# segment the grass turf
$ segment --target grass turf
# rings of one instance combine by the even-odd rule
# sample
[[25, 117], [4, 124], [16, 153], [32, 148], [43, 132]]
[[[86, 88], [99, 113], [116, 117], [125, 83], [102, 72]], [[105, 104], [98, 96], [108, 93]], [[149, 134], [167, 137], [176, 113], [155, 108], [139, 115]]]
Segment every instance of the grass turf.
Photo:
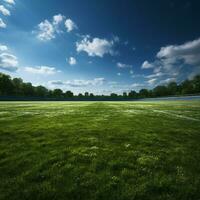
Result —
[[4, 102], [0, 103], [0, 199], [34, 200], [39, 199], [72, 199], [94, 200], [111, 199], [120, 200], [143, 199], [154, 200], [160, 199], [195, 200], [200, 199], [200, 101], [161, 101], [159, 102]]

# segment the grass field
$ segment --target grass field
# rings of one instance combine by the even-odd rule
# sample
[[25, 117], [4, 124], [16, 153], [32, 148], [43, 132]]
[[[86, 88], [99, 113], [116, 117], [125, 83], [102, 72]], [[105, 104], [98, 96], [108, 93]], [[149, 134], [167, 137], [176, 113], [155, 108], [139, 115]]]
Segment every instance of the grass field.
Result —
[[0, 102], [0, 200], [7, 199], [28, 200], [45, 199], [43, 200], [61, 199], [72, 200], [76, 199], [91, 200], [130, 200], [134, 199], [143, 200], [163, 200], [167, 199], [188, 200], [200, 200], [200, 101], [160, 101], [158, 102]]

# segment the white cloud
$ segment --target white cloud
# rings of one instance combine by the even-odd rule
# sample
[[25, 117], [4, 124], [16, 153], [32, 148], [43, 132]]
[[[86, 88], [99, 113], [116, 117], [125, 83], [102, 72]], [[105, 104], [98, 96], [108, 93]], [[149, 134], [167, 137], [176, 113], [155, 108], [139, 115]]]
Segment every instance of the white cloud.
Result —
[[157, 78], [152, 78], [154, 79], [151, 79], [146, 82], [149, 82], [147, 83], [151, 85], [155, 84], [156, 80], [157, 82]]
[[143, 63], [141, 68], [143, 69], [147, 69], [155, 67], [153, 65], [147, 61], [143, 61], [145, 62]]
[[8, 49], [9, 48], [5, 45], [1, 45], [0, 43], [0, 51], [7, 51]]
[[146, 77], [149, 78], [156, 78], [160, 80], [157, 80], [161, 82], [163, 81], [173, 79], [180, 81], [186, 78], [190, 78], [190, 77], [200, 73], [200, 37], [199, 39], [193, 40], [180, 45], [170, 45], [163, 47], [161, 47], [160, 51], [156, 54], [156, 58], [154, 62], [150, 63], [146, 60], [143, 64], [143, 68], [148, 68], [148, 66], [153, 67], [153, 72], [155, 73]]
[[15, 4], [15, 1], [13, 0], [4, 0], [4, 2], [11, 4]]
[[117, 85], [119, 83], [115, 81], [110, 81], [109, 80], [108, 85]]
[[66, 83], [60, 80], [53, 80], [48, 82], [50, 83], [48, 84], [57, 85], [64, 85]]
[[38, 30], [38, 36], [37, 34], [38, 39], [42, 40], [43, 41], [47, 41], [52, 39], [55, 38], [55, 30], [52, 24], [47, 20], [46, 20], [42, 22], [38, 25], [39, 32]]
[[131, 88], [137, 88], [135, 89], [139, 88], [144, 87], [144, 84], [138, 83], [133, 83], [131, 86]]
[[118, 62], [117, 65], [118, 68], [132, 68], [132, 65], [125, 64]]
[[143, 74], [134, 74], [130, 77], [135, 78], [141, 78], [139, 79], [144, 78], [145, 78], [145, 75]]
[[135, 73], [134, 72], [133, 70], [130, 70], [130, 73], [131, 75]]
[[146, 75], [146, 78], [150, 78], [150, 79], [154, 78], [158, 78], [165, 75], [163, 72], [156, 72], [158, 73], [148, 75], [147, 77]]
[[74, 57], [70, 57], [68, 60], [68, 63], [71, 65], [76, 65], [77, 63], [76, 59]]
[[118, 76], [121, 76], [121, 73], [117, 73]]
[[33, 74], [48, 75], [52, 75], [58, 72], [61, 72], [58, 70], [55, 69], [57, 68], [46, 66], [38, 66], [34, 67], [25, 67], [25, 71]]
[[161, 80], [159, 84], [162, 84], [160, 85], [165, 84], [169, 84], [171, 82], [176, 82], [176, 78], [166, 78], [168, 79]]
[[7, 26], [1, 18], [0, 19], [0, 28], [6, 28]]
[[89, 36], [85, 36], [82, 41], [76, 43], [76, 46], [77, 52], [85, 51], [89, 56], [97, 56], [102, 57], [106, 54], [108, 54], [113, 55], [114, 53], [112, 49], [114, 44], [114, 42], [113, 41], [109, 41], [105, 39], [96, 38], [90, 39]]
[[58, 15], [54, 15], [52, 20], [50, 20], [50, 21], [46, 19], [39, 24], [38, 23], [37, 30], [33, 32], [36, 32], [37, 34], [38, 39], [42, 40], [43, 41], [47, 41], [51, 40], [55, 38], [57, 34], [64, 33], [62, 29], [65, 26], [66, 27], [68, 32], [72, 31], [72, 30], [77, 28], [76, 24], [71, 20], [69, 19], [66, 20], [64, 24], [64, 22], [65, 16], [60, 14], [56, 14]]
[[77, 29], [77, 25], [70, 19], [67, 19], [65, 22], [65, 26], [67, 30], [67, 32], [71, 32], [72, 30]]
[[17, 67], [18, 65], [18, 58], [15, 56], [11, 54], [7, 53], [1, 53], [0, 56], [0, 68], [8, 71], [15, 71], [19, 68]]
[[60, 23], [64, 20], [65, 16], [64, 16], [60, 14], [56, 15], [54, 15], [53, 18], [53, 23], [54, 25], [58, 25]]
[[200, 37], [199, 39], [184, 43], [185, 44], [179, 45], [172, 45], [164, 47], [163, 46], [157, 54], [157, 58], [160, 59], [174, 59], [174, 61], [181, 60], [181, 58], [184, 62], [185, 63], [191, 65], [199, 65], [200, 67]]
[[8, 16], [10, 15], [10, 11], [7, 9], [2, 5], [0, 5], [0, 11], [3, 15]]
[[53, 85], [58, 85], [73, 87], [79, 87], [94, 86], [98, 86], [104, 84], [105, 80], [104, 78], [95, 78], [91, 80], [73, 80], [65, 81], [57, 80], [48, 82]]

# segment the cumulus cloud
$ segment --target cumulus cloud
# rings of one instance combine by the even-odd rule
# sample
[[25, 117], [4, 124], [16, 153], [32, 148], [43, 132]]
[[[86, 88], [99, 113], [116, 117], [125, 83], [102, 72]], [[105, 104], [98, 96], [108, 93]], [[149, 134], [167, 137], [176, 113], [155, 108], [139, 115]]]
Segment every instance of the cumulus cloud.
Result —
[[0, 12], [4, 15], [6, 16], [10, 16], [10, 11], [7, 9], [2, 5], [0, 5]]
[[180, 81], [186, 78], [191, 78], [197, 74], [200, 73], [200, 38], [195, 40], [187, 42], [183, 44], [177, 45], [170, 45], [163, 47], [162, 46], [156, 55], [156, 56], [155, 60], [151, 63], [147, 61], [144, 62], [142, 68], [148, 68], [149, 64], [153, 70], [153, 74], [146, 76], [146, 78], [150, 78], [149, 83], [152, 84], [156, 82], [152, 80], [156, 78], [157, 78], [157, 81], [161, 83], [167, 83], [167, 81], [172, 80]]
[[7, 26], [2, 19], [1, 17], [0, 19], [0, 28], [6, 28]]
[[78, 28], [76, 24], [70, 19], [67, 19], [65, 22], [65, 26], [67, 30], [67, 32], [71, 32], [73, 30]]
[[77, 63], [76, 59], [74, 57], [70, 57], [68, 60], [68, 63], [71, 65], [76, 65]]
[[113, 47], [114, 43], [113, 41], [109, 41], [105, 39], [96, 38], [90, 39], [90, 37], [89, 36], [85, 36], [81, 41], [76, 43], [76, 48], [77, 52], [81, 52], [82, 51], [86, 52], [89, 56], [95, 56], [102, 57], [106, 54], [114, 55]]
[[46, 20], [42, 22], [38, 25], [39, 32], [38, 30], [38, 36], [37, 34], [38, 39], [42, 40], [43, 41], [47, 41], [52, 39], [55, 38], [55, 30], [52, 24], [47, 20]]
[[57, 34], [62, 33], [63, 33], [62, 28], [61, 30], [62, 26], [60, 25], [64, 24], [64, 22], [65, 16], [60, 14], [56, 14], [58, 15], [54, 15], [52, 20], [50, 20], [50, 21], [46, 19], [37, 25], [37, 30], [35, 31], [33, 31], [37, 33], [37, 38], [43, 41], [49, 41], [55, 38]]
[[9, 48], [5, 45], [0, 44], [0, 51], [7, 51], [8, 49]]
[[0, 54], [0, 68], [8, 71], [15, 71], [19, 68], [17, 67], [18, 65], [18, 58], [15, 56], [9, 53], [4, 52]]
[[13, 0], [4, 0], [4, 2], [11, 4], [15, 4], [15, 1]]
[[34, 67], [25, 67], [25, 71], [33, 74], [48, 75], [52, 75], [58, 72], [61, 72], [58, 70], [55, 69], [57, 68], [46, 66], [38, 66]]
[[59, 14], [58, 15], [54, 15], [53, 18], [53, 24], [56, 25], [57, 25], [63, 21], [65, 17], [63, 15]]
[[132, 68], [132, 65], [130, 65], [118, 62], [117, 65], [118, 68]]
[[155, 67], [153, 65], [147, 61], [143, 61], [145, 62], [143, 63], [141, 68], [143, 69], [147, 69]]
[[93, 86], [97, 86], [102, 85], [105, 81], [105, 79], [103, 78], [95, 78], [91, 80], [74, 80], [64, 81], [58, 80], [50, 81], [49, 83], [52, 85], [64, 86], [75, 87], [80, 87]]
[[184, 60], [182, 61], [186, 64], [192, 65], [196, 65], [200, 66], [200, 38], [198, 39], [193, 41], [187, 42], [181, 45], [172, 45], [164, 47], [163, 46], [157, 54], [157, 58], [160, 59], [168, 59], [168, 58], [176, 60]]

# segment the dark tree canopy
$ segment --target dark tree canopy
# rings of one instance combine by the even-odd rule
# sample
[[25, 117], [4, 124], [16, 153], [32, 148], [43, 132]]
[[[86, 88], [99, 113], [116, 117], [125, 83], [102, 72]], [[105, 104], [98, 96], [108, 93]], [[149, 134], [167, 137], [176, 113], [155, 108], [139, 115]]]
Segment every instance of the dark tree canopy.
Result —
[[140, 98], [157, 97], [172, 96], [177, 95], [200, 94], [200, 75], [196, 75], [192, 80], [186, 80], [179, 84], [175, 82], [171, 82], [166, 85], [159, 85], [154, 88], [150, 90], [143, 88], [139, 92], [133, 91], [127, 92], [123, 92], [121, 96], [115, 93], [111, 93], [110, 95], [95, 95], [86, 91], [84, 94], [79, 93], [78, 95], [74, 95], [72, 91], [68, 91], [64, 92], [60, 89], [49, 90], [43, 86], [34, 86], [30, 83], [26, 83], [20, 78], [12, 78], [8, 75], [0, 73], [0, 97], [24, 97], [31, 98], [29, 97], [50, 99], [54, 98], [56, 99], [85, 100], [83, 99], [90, 100], [118, 100], [135, 99]]

